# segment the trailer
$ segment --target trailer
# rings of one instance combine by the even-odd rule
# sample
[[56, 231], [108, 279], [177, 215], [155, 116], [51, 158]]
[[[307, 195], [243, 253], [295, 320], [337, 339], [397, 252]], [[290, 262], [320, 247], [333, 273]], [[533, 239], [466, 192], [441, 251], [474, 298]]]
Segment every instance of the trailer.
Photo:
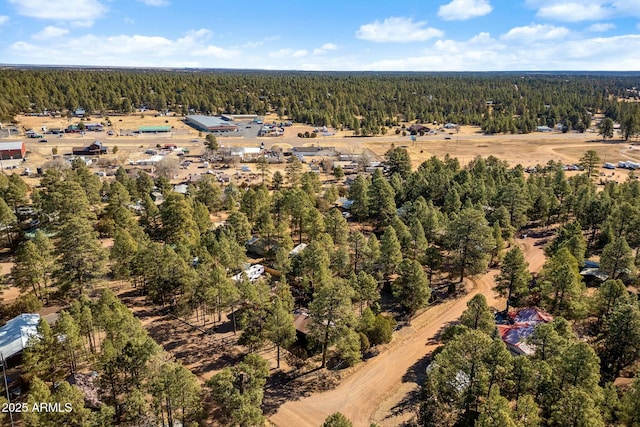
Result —
[[610, 163], [604, 163], [603, 168], [612, 170], [617, 168], [616, 167], [614, 164]]

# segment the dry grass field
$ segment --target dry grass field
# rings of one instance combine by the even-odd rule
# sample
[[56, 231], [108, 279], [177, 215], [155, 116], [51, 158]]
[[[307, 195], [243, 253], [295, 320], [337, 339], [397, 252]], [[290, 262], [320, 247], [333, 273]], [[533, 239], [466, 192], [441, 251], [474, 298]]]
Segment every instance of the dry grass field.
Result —
[[[550, 160], [571, 164], [576, 163], [586, 150], [595, 150], [603, 161], [615, 163], [621, 160], [640, 161], [640, 147], [617, 139], [604, 143], [595, 132], [579, 133], [535, 133], [524, 135], [483, 135], [478, 127], [464, 126], [457, 130], [450, 130], [433, 135], [417, 136], [415, 142], [408, 136], [395, 135], [392, 129], [388, 132], [392, 135], [369, 137], [351, 137], [347, 131], [336, 132], [333, 136], [320, 136], [312, 139], [298, 138], [298, 133], [311, 132], [315, 129], [309, 125], [296, 124], [285, 128], [284, 136], [276, 137], [258, 137], [250, 132], [218, 137], [220, 144], [230, 146], [255, 146], [263, 142], [267, 148], [274, 146], [285, 148], [309, 145], [330, 146], [345, 154], [356, 154], [367, 153], [372, 160], [380, 160], [386, 151], [393, 146], [407, 148], [415, 166], [432, 156], [443, 157], [447, 154], [458, 158], [463, 166], [476, 156], [495, 156], [512, 164], [521, 164], [526, 167], [546, 163]], [[123, 163], [130, 159], [142, 158], [146, 149], [169, 143], [188, 148], [194, 155], [203, 151], [203, 135], [183, 122], [180, 116], [157, 116], [150, 111], [145, 113], [111, 117], [112, 126], [105, 128], [105, 132], [87, 132], [83, 137], [79, 134], [65, 134], [62, 138], [55, 135], [45, 135], [46, 144], [36, 139], [23, 138], [30, 152], [29, 161], [24, 165], [33, 168], [51, 158], [51, 148], [58, 147], [59, 154], [70, 153], [72, 147], [87, 145], [97, 139], [106, 144], [109, 148], [118, 147], [117, 161]], [[17, 121], [22, 129], [63, 128], [73, 123], [78, 123], [79, 119], [20, 116]], [[124, 136], [140, 126], [170, 125], [174, 131], [169, 135], [150, 135]], [[93, 123], [104, 121], [102, 117], [92, 117], [86, 122]], [[265, 122], [278, 121], [277, 117], [266, 116]], [[115, 135], [109, 136], [107, 131], [113, 131]]]

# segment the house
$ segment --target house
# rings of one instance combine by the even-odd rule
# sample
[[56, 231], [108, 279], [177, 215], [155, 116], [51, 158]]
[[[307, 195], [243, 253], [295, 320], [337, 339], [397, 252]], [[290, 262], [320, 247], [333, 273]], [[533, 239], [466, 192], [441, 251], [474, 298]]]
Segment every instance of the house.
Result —
[[143, 126], [139, 127], [138, 132], [141, 134], [149, 134], [170, 133], [171, 131], [171, 126], [167, 125], [165, 126]]
[[430, 128], [425, 125], [421, 124], [413, 124], [407, 129], [411, 134], [418, 133], [426, 133], [430, 131]]
[[293, 155], [298, 156], [298, 155], [303, 156], [333, 157], [337, 157], [337, 152], [335, 147], [306, 146], [301, 147], [293, 147], [291, 151], [292, 151]]
[[88, 123], [86, 124], [85, 125], [85, 129], [88, 131], [100, 132], [104, 130], [104, 128], [102, 124], [96, 123]]
[[307, 310], [303, 308], [301, 308], [294, 311], [294, 326], [296, 330], [297, 335], [305, 336], [309, 333], [309, 329], [308, 325], [310, 321], [310, 316]]
[[156, 154], [146, 159], [142, 159], [135, 162], [136, 166], [156, 166], [163, 158], [164, 160], [164, 156]]
[[237, 274], [231, 277], [236, 282], [243, 280], [243, 274], [250, 282], [254, 282], [259, 279], [263, 275], [265, 271], [265, 267], [260, 264], [255, 264]]
[[173, 191], [177, 193], [185, 195], [187, 194], [189, 189], [187, 184], [178, 184], [173, 187]]
[[299, 254], [305, 250], [308, 245], [305, 243], [300, 243], [291, 250], [289, 254], [290, 257], [293, 257]]
[[335, 205], [339, 208], [345, 211], [349, 211], [354, 203], [354, 200], [351, 200], [344, 197], [341, 197], [336, 200]]
[[513, 324], [497, 324], [498, 332], [509, 350], [516, 355], [532, 355], [535, 351], [534, 346], [528, 342], [528, 338], [532, 335], [537, 325], [543, 323], [548, 323], [553, 321], [553, 316], [535, 307], [527, 307], [514, 312], [508, 313], [508, 319]]
[[26, 348], [31, 337], [37, 336], [37, 329], [40, 319], [40, 314], [23, 313], [8, 321], [0, 330], [0, 353], [6, 359], [19, 355]]
[[0, 142], [0, 160], [21, 159], [25, 157], [26, 151], [26, 146], [24, 142], [20, 141], [14, 142]]
[[103, 145], [100, 141], [95, 141], [87, 147], [73, 147], [72, 150], [73, 155], [99, 155], [107, 153], [107, 147]]

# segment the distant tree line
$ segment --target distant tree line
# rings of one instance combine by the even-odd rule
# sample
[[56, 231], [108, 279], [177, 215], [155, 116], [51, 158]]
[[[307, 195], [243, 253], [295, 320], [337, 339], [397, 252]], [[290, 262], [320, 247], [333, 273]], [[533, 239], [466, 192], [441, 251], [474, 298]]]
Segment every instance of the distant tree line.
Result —
[[160, 111], [169, 110], [181, 114], [193, 112], [205, 114], [265, 114], [271, 112], [294, 121], [312, 125], [351, 129], [360, 135], [385, 134], [387, 127], [410, 121], [479, 125], [487, 133], [511, 132], [526, 133], [534, 131], [537, 125], [555, 126], [559, 124], [567, 130], [585, 131], [591, 124], [591, 114], [602, 112], [614, 120], [624, 120], [631, 105], [618, 99], [637, 99], [638, 77], [612, 73], [600, 75], [503, 73], [499, 74], [449, 73], [438, 74], [418, 73], [341, 73], [196, 71], [176, 73], [157, 70], [31, 69], [26, 70], [7, 68], [0, 71], [0, 120], [10, 120], [20, 113], [40, 113], [46, 110], [68, 112], [80, 107], [88, 113], [129, 113], [142, 106]]

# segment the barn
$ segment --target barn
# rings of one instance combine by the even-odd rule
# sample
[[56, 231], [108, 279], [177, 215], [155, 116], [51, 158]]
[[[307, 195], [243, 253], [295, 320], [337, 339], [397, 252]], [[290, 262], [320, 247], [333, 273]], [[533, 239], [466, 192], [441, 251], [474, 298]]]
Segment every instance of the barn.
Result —
[[24, 142], [19, 141], [17, 142], [4, 142], [0, 143], [0, 159], [4, 160], [15, 159], [20, 159], [24, 158], [26, 151], [26, 146]]

